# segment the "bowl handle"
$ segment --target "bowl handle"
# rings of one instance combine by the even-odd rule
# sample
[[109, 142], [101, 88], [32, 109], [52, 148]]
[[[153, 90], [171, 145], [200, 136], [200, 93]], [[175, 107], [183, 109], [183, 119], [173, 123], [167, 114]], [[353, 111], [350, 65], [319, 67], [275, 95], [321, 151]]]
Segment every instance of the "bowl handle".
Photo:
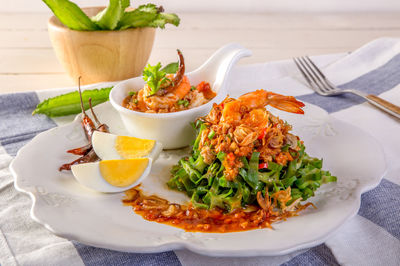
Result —
[[206, 76], [215, 76], [213, 87], [213, 90], [217, 92], [219, 95], [223, 94], [227, 95], [227, 89], [225, 85], [231, 69], [235, 65], [237, 61], [243, 57], [247, 57], [252, 55], [252, 52], [244, 47], [237, 43], [230, 43], [218, 49], [203, 65], [198, 68], [196, 72], [208, 72], [206, 73], [202, 73]]

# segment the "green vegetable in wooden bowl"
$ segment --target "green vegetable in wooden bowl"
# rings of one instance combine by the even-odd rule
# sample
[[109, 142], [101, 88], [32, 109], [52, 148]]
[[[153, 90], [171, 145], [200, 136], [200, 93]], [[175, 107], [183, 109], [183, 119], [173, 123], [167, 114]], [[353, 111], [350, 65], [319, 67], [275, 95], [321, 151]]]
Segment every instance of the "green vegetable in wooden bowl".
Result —
[[48, 5], [55, 15], [49, 20], [48, 27], [50, 37], [57, 56], [59, 60], [73, 80], [82, 77], [82, 84], [123, 80], [140, 75], [150, 55], [154, 41], [156, 28], [165, 28], [166, 24], [179, 25], [180, 19], [176, 14], [164, 13], [164, 9], [153, 4], [142, 5], [135, 9], [129, 8], [130, 0], [110, 0], [108, 7], [92, 7], [80, 9], [75, 3], [65, 0], [42, 0]]
[[109, 5], [94, 16], [90, 17], [74, 3], [68, 0], [42, 0], [53, 12], [56, 17], [69, 29], [83, 31], [108, 30], [121, 30], [131, 28], [149, 27], [158, 28], [164, 28], [166, 24], [171, 24], [178, 26], [180, 22], [179, 18], [176, 14], [164, 13], [164, 10], [162, 6], [158, 7], [153, 4], [142, 5], [133, 10], [127, 10], [130, 4], [130, 0], [110, 0]]

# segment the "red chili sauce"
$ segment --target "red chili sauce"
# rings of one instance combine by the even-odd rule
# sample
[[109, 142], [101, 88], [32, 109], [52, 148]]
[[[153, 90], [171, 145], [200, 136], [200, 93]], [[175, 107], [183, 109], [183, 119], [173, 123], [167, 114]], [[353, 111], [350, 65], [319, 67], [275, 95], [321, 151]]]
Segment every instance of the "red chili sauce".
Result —
[[285, 220], [290, 217], [297, 216], [299, 211], [303, 210], [313, 203], [308, 203], [303, 205], [294, 212], [289, 212], [277, 215], [272, 214], [255, 205], [250, 206], [245, 209], [238, 209], [231, 212], [227, 213], [220, 209], [206, 210], [207, 209], [194, 208], [191, 204], [187, 205], [182, 205], [171, 203], [166, 200], [154, 195], [150, 196], [144, 195], [140, 189], [136, 187], [130, 190], [126, 191], [126, 195], [123, 201], [124, 205], [131, 206], [135, 212], [147, 220], [170, 225], [192, 232], [222, 233], [242, 231], [265, 228], [272, 228], [271, 224], [276, 221]]

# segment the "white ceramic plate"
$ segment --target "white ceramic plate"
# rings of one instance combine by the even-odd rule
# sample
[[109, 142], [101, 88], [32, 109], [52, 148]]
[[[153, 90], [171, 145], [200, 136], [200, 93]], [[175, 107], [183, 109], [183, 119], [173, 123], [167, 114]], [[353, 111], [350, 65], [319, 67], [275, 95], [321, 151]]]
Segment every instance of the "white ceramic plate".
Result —
[[[318, 107], [308, 104], [305, 109], [306, 115], [302, 116], [272, 110], [293, 125], [294, 132], [302, 138], [310, 155], [324, 158], [324, 168], [329, 170], [338, 177], [338, 183], [323, 185], [311, 200], [318, 209], [309, 208], [299, 216], [291, 218], [286, 221], [273, 224], [274, 229], [265, 229], [223, 234], [213, 233], [189, 233], [174, 227], [145, 220], [120, 202], [124, 194], [102, 194], [91, 191], [78, 184], [70, 173], [57, 171], [60, 165], [76, 158], [64, 151], [85, 144], [84, 135], [78, 120], [66, 125], [41, 133], [19, 151], [11, 166], [17, 190], [30, 194], [33, 201], [31, 215], [34, 220], [42, 224], [54, 234], [89, 245], [127, 252], [159, 252], [168, 250], [185, 248], [204, 255], [223, 256], [281, 255], [297, 250], [317, 245], [323, 242], [348, 219], [356, 214], [359, 208], [362, 193], [378, 185], [385, 171], [385, 164], [383, 152], [377, 141], [364, 131], [334, 118]], [[189, 149], [163, 152], [153, 167], [151, 174], [143, 183], [144, 190], [150, 193], [155, 193], [172, 201], [183, 202], [188, 200], [183, 193], [167, 190], [165, 183], [169, 177], [169, 169], [182, 156], [188, 153]], [[108, 124], [112, 133], [126, 134], [119, 116], [107, 102], [95, 108], [100, 120]]]

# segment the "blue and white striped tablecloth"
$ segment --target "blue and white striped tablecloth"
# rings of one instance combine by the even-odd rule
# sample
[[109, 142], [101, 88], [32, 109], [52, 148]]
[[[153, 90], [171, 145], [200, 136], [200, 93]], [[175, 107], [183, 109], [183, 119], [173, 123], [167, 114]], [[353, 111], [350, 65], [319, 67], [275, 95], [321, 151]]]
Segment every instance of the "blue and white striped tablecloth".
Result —
[[[283, 256], [269, 257], [237, 258], [216, 258], [198, 255], [186, 250], [173, 251], [154, 254], [141, 254], [117, 252], [88, 246], [54, 236], [41, 225], [30, 219], [29, 213], [31, 202], [29, 196], [17, 192], [13, 186], [13, 179], [8, 168], [10, 162], [18, 150], [38, 133], [64, 123], [70, 122], [74, 117], [67, 117], [53, 120], [43, 116], [32, 116], [31, 112], [40, 100], [70, 90], [69, 88], [64, 89], [0, 95], [0, 264], [4, 266], [9, 265], [209, 265], [393, 265], [400, 265], [400, 121], [376, 109], [362, 99], [352, 95], [346, 95], [328, 98], [317, 95], [308, 88], [290, 60], [253, 65], [236, 67], [230, 79], [230, 87], [233, 97], [238, 90], [251, 90], [263, 88], [289, 95], [295, 95], [301, 100], [318, 105], [337, 118], [353, 124], [372, 134], [384, 148], [388, 166], [388, 171], [378, 187], [362, 195], [360, 212], [322, 245]], [[343, 88], [354, 88], [369, 93], [376, 94], [400, 106], [400, 40], [384, 38], [372, 42], [349, 54], [330, 55], [314, 57], [317, 64], [321, 66], [328, 77]]]

